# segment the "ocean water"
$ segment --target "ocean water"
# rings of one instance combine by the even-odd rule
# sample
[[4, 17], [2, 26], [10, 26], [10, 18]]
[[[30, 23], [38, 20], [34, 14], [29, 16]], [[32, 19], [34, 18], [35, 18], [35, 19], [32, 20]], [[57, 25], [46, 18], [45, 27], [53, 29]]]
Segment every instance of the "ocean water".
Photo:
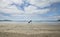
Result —
[[17, 21], [13, 22], [8, 22], [2, 21], [4, 22], [0, 22], [1, 25], [1, 23], [5, 24], [3, 23], [12, 24], [16, 24], [27, 25], [27, 24], [30, 25], [60, 25], [60, 22], [29, 22], [31, 23], [25, 22], [15, 22]]

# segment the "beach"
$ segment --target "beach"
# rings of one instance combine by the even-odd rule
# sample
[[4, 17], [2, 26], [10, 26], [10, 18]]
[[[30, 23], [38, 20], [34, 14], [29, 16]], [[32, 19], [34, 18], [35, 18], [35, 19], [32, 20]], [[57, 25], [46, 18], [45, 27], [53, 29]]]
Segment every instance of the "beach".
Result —
[[30, 23], [24, 22], [0, 22], [0, 37], [60, 37], [60, 23], [58, 22], [34, 22]]

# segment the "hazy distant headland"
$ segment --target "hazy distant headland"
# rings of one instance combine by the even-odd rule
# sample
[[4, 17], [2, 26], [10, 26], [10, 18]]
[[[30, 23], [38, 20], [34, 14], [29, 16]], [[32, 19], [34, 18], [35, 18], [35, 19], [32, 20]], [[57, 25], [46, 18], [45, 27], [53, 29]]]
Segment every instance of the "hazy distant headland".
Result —
[[9, 21], [13, 21], [11, 20], [0, 20], [0, 22]]

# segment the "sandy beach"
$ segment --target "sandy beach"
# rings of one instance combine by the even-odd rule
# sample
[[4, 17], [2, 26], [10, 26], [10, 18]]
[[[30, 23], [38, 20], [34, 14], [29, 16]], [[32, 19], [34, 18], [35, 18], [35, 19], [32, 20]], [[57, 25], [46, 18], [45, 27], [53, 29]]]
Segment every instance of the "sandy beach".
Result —
[[40, 23], [42, 22], [38, 23], [34, 22], [33, 23], [21, 22], [0, 22], [0, 37], [60, 37], [60, 23], [56, 22], [58, 23], [54, 22], [56, 23], [52, 22], [54, 23], [50, 22], [52, 23], [46, 22]]

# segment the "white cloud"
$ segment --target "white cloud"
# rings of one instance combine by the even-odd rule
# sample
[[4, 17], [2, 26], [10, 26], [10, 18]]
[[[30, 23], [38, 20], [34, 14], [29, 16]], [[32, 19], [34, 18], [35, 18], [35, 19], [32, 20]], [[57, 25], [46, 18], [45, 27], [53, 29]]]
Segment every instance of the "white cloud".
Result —
[[24, 14], [43, 14], [47, 13], [50, 9], [41, 9], [37, 10], [36, 7], [30, 6], [24, 10], [27, 12]]
[[60, 19], [60, 16], [53, 16], [50, 18]]
[[[9, 6], [9, 4], [13, 3], [11, 1], [15, 2], [16, 3], [20, 4], [20, 1], [22, 4], [22, 0], [2, 0], [0, 3], [0, 10], [6, 13], [7, 13], [11, 14], [16, 15], [24, 13], [25, 14], [40, 14], [46, 13], [49, 9], [44, 9], [36, 10], [36, 7], [32, 6], [26, 7], [25, 9], [25, 13], [24, 12], [24, 11], [19, 10], [15, 7], [17, 6]], [[32, 2], [32, 1], [31, 0], [31, 2]], [[33, 3], [34, 3], [34, 2], [33, 1]], [[36, 3], [35, 2], [35, 4], [36, 4]], [[42, 5], [42, 4], [41, 3], [41, 5]]]
[[48, 6], [50, 6], [50, 3], [49, 5], [50, 1], [46, 0], [30, 0], [30, 3], [42, 8]]
[[16, 14], [14, 15], [19, 14], [23, 13], [23, 11], [17, 9], [16, 7], [12, 6], [13, 7], [5, 8], [0, 8], [1, 11], [7, 13], [12, 14]]
[[58, 2], [60, 2], [60, 0], [50, 0], [51, 3]]
[[[12, 6], [8, 5], [12, 3], [11, 0], [1, 0], [0, 3], [0, 11], [3, 11], [1, 12], [7, 13], [13, 15], [17, 15], [23, 13], [23, 11], [19, 10], [14, 6]], [[13, 1], [15, 2], [17, 0]]]
[[48, 6], [49, 6], [53, 3], [58, 2], [60, 2], [60, 0], [30, 0], [30, 3], [40, 7], [42, 8]]
[[[47, 13], [50, 9], [49, 8], [45, 9], [36, 10], [36, 7], [33, 6], [25, 7], [25, 12], [17, 9], [16, 6], [10, 6], [8, 5], [12, 3], [12, 2], [16, 3], [20, 5], [22, 2], [22, 0], [0, 0], [0, 10], [6, 13], [7, 13], [11, 14], [15, 16], [16, 15], [25, 14], [23, 15], [28, 14], [43, 14]], [[59, 2], [60, 0], [27, 0], [31, 2], [30, 3], [40, 7], [42, 8], [48, 6], [50, 6], [50, 4], [55, 2]]]
[[60, 19], [60, 16], [50, 16], [46, 17], [42, 17], [48, 20], [56, 20]]

